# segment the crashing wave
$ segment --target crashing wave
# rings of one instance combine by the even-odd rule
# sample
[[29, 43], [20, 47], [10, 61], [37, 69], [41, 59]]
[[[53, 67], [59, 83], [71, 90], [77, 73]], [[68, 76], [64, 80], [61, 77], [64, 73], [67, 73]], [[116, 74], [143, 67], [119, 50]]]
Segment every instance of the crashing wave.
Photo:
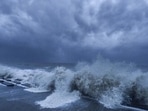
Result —
[[[117, 106], [122, 104], [126, 105], [143, 107], [148, 109], [148, 77], [148, 73], [136, 68], [135, 66], [131, 64], [121, 63], [113, 63], [108, 60], [102, 59], [100, 59], [95, 62], [91, 64], [80, 63], [72, 70], [73, 69], [68, 69], [64, 67], [57, 67], [49, 70], [43, 69], [21, 69], [12, 67], [4, 66], [0, 65], [0, 77], [7, 80], [8, 79], [12, 81], [20, 80], [20, 84], [29, 84], [27, 89], [28, 91], [37, 92], [47, 91], [47, 90], [52, 92], [52, 94], [43, 101], [37, 102], [39, 104], [44, 107], [57, 107], [66, 104], [67, 104], [76, 100], [80, 97], [87, 96], [92, 98], [103, 104], [107, 107], [109, 108], [113, 108]], [[64, 95], [61, 98], [61, 102], [63, 98], [69, 97], [71, 99], [67, 99], [67, 102], [58, 104], [60, 105], [52, 105], [57, 103], [53, 101], [52, 102], [54, 103], [48, 102], [56, 95], [60, 97], [59, 92]], [[46, 103], [46, 106], [44, 106], [43, 105], [43, 103]]]

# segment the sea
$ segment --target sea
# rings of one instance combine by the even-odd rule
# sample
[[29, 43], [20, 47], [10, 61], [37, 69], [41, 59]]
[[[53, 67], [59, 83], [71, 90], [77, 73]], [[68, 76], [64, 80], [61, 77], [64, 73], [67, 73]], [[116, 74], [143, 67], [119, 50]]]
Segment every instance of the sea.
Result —
[[34, 108], [29, 110], [31, 111], [148, 111], [148, 67], [145, 65], [137, 65], [132, 63], [120, 62], [113, 62], [107, 59], [99, 58], [91, 63], [84, 62], [80, 62], [76, 64], [70, 63], [59, 63], [37, 64], [33, 63], [21, 64], [0, 64], [0, 96], [1, 100], [0, 110], [4, 109], [7, 111], [9, 106], [15, 108], [21, 106], [19, 110], [26, 111], [30, 111], [27, 109], [25, 110], [26, 107], [30, 108], [31, 104]]

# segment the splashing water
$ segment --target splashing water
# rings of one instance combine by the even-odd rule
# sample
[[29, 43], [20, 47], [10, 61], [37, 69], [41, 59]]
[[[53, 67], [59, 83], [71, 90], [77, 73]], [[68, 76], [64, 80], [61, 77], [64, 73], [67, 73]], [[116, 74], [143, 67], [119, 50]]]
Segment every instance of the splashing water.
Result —
[[0, 77], [7, 80], [8, 79], [12, 81], [20, 80], [21, 85], [22, 84], [29, 84], [29, 85], [28, 89], [24, 89], [33, 92], [52, 91], [52, 95], [51, 93], [45, 100], [37, 102], [37, 104], [39, 104], [44, 108], [51, 108], [60, 107], [77, 100], [82, 96], [87, 96], [97, 100], [98, 102], [103, 103], [105, 107], [112, 108], [122, 104], [131, 105], [136, 101], [138, 105], [143, 105], [147, 106], [148, 104], [148, 78], [148, 73], [136, 68], [135, 66], [131, 64], [121, 63], [113, 63], [108, 60], [102, 58], [98, 58], [98, 60], [91, 64], [84, 63], [80, 63], [73, 69], [74, 70], [63, 67], [57, 67], [49, 70], [43, 69], [20, 69], [18, 68], [5, 66], [1, 65], [0, 68]]

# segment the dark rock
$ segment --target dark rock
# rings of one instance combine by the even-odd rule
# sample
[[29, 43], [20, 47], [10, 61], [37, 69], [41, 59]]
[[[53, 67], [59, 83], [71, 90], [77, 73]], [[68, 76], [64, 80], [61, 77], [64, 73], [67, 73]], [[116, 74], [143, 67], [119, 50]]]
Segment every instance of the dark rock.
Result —
[[13, 87], [14, 85], [14, 84], [7, 82], [3, 81], [5, 82], [1, 83], [9, 87]]

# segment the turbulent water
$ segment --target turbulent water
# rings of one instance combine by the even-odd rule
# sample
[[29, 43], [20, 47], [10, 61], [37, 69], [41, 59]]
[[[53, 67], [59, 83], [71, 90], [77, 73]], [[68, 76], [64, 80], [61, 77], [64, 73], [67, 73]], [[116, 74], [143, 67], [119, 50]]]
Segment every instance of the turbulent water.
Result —
[[51, 108], [62, 107], [78, 100], [82, 97], [88, 97], [96, 100], [103, 105], [108, 108], [115, 108], [119, 106], [124, 105], [139, 107], [143, 107], [148, 110], [148, 72], [138, 69], [135, 65], [131, 64], [121, 63], [114, 63], [102, 58], [101, 58], [92, 63], [78, 63], [75, 67], [71, 68], [67, 68], [63, 66], [51, 68], [51, 67], [32, 69], [23, 69], [19, 68], [0, 65], [0, 78], [6, 80], [11, 81], [19, 85], [25, 86], [25, 90], [38, 93], [39, 92], [43, 92], [48, 91], [52, 93], [44, 100], [35, 102], [44, 108]]

